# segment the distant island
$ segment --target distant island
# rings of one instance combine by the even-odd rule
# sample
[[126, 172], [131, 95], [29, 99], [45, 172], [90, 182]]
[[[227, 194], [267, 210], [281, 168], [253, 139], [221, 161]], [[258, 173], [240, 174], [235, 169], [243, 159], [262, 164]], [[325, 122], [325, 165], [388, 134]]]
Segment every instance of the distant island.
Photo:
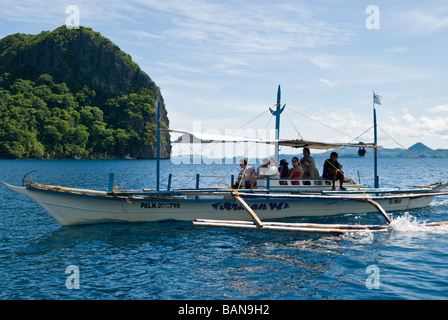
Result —
[[[378, 157], [387, 157], [410, 158], [414, 158], [417, 156], [423, 158], [448, 158], [448, 149], [437, 149], [435, 150], [428, 147], [422, 143], [418, 142], [410, 147], [406, 150], [402, 148], [391, 148], [391, 149], [380, 147], [378, 149]], [[338, 149], [327, 151], [321, 155], [329, 158], [331, 151], [335, 151], [338, 152], [339, 156], [347, 158], [354, 157], [360, 157], [358, 154], [358, 148], [338, 148]], [[372, 157], [374, 153], [372, 149], [366, 148], [365, 158]]]
[[[41, 159], [68, 158], [118, 158], [135, 157], [140, 150], [139, 158], [155, 158], [156, 122], [156, 102], [160, 100], [162, 107], [162, 121], [168, 125], [169, 121], [160, 90], [147, 74], [143, 72], [130, 56], [122, 51], [108, 39], [89, 28], [69, 29], [64, 25], [52, 31], [44, 31], [37, 35], [21, 34], [13, 34], [0, 39], [0, 159], [36, 158]], [[165, 131], [162, 135], [161, 158], [170, 158], [171, 146], [169, 134]]]
[[[396, 148], [390, 149], [379, 147], [378, 157], [382, 158], [386, 157], [409, 158], [416, 158], [416, 156], [423, 158], [448, 158], [448, 149], [438, 149], [434, 150], [419, 142], [410, 147], [408, 151], [401, 148]], [[317, 151], [312, 151], [312, 155], [317, 160], [322, 161], [331, 157], [330, 156], [331, 152], [336, 151], [341, 158], [360, 158], [358, 152], [359, 148], [346, 147], [348, 148], [341, 148], [333, 149], [323, 152], [319, 152], [320, 156], [316, 156]], [[239, 164], [239, 160], [243, 158], [248, 158], [242, 156], [218, 158], [203, 156], [202, 157], [206, 163], [231, 164]], [[178, 156], [173, 156], [171, 160], [175, 163], [196, 164], [202, 163], [200, 155], [180, 155]], [[291, 159], [295, 156], [302, 157], [302, 148], [298, 148], [296, 154], [279, 154], [279, 160], [284, 159], [291, 165]], [[364, 158], [373, 158], [374, 153], [373, 149], [367, 148]], [[249, 162], [252, 164], [257, 162], [261, 162], [262, 158], [255, 159], [250, 157]], [[270, 158], [275, 157], [272, 155], [267, 157]]]

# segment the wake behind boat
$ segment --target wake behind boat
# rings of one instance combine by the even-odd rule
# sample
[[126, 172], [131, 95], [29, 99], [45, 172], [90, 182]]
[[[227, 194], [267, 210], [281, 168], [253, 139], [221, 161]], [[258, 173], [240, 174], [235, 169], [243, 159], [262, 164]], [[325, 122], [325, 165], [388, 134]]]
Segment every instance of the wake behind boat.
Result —
[[[233, 181], [225, 182], [227, 187], [199, 188], [199, 174], [197, 178], [196, 189], [188, 189], [160, 190], [159, 183], [160, 164], [157, 157], [157, 184], [155, 190], [120, 190], [112, 188], [113, 182], [111, 178], [109, 191], [81, 189], [46, 185], [34, 182], [26, 174], [20, 187], [2, 182], [9, 189], [32, 199], [44, 209], [63, 226], [111, 222], [142, 222], [166, 220], [194, 221], [198, 219], [205, 219], [203, 224], [213, 225], [213, 221], [254, 221], [257, 227], [263, 227], [265, 220], [297, 217], [332, 216], [341, 214], [380, 213], [390, 222], [386, 212], [407, 210], [425, 207], [437, 196], [448, 194], [442, 191], [448, 183], [436, 183], [431, 185], [404, 189], [387, 189], [378, 187], [376, 177], [374, 189], [346, 180], [344, 190], [333, 190], [333, 181], [321, 178], [313, 179], [288, 179], [270, 176], [258, 180], [258, 189], [235, 188]], [[302, 139], [279, 139], [278, 134], [274, 140], [253, 139], [219, 136], [209, 136], [183, 131], [171, 130], [179, 135], [178, 141], [195, 141], [200, 143], [221, 142], [247, 142], [271, 144], [276, 146], [276, 156], [278, 160], [278, 146], [301, 147], [316, 149], [331, 149], [339, 147], [363, 147], [377, 149], [375, 129], [375, 143], [349, 143], [343, 144], [306, 141]], [[279, 87], [276, 111], [270, 110], [278, 119], [284, 108], [280, 108], [280, 87]], [[157, 141], [160, 146], [160, 104], [158, 103]], [[235, 222], [231, 226], [243, 227], [248, 225]], [[375, 177], [377, 172], [375, 156]], [[276, 132], [280, 131], [277, 122]]]

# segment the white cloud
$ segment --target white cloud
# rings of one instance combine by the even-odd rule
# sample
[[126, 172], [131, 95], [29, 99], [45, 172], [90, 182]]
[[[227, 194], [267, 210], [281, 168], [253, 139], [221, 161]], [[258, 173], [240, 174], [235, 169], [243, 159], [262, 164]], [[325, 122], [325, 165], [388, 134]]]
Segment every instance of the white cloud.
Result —
[[406, 124], [414, 124], [416, 120], [413, 116], [409, 114], [406, 114], [402, 116], [403, 123]]
[[221, 2], [214, 2], [198, 0], [192, 1], [167, 0], [163, 2], [159, 1], [146, 1], [141, 4], [174, 16], [171, 20], [171, 27], [166, 26], [164, 32], [168, 36], [174, 37], [180, 41], [193, 41], [192, 45], [203, 44], [208, 45], [212, 44], [224, 48], [245, 52], [269, 54], [273, 52], [284, 52], [292, 48], [309, 48], [320, 47], [341, 42], [348, 37], [350, 33], [345, 26], [327, 23], [316, 19], [305, 5], [299, 3], [293, 5], [297, 10], [285, 12], [285, 6], [292, 6], [288, 4], [278, 4], [274, 3], [250, 5], [238, 2], [231, 5], [226, 5]]
[[328, 55], [318, 55], [316, 56], [310, 57], [309, 60], [314, 64], [318, 66], [319, 68], [324, 69], [328, 69], [337, 66], [334, 58]]
[[405, 13], [407, 23], [409, 27], [416, 31], [420, 33], [429, 33], [437, 31], [448, 28], [447, 8], [438, 8], [437, 13], [430, 12], [426, 12], [419, 10], [412, 10]]
[[336, 85], [333, 82], [327, 79], [319, 78], [321, 79], [318, 79], [320, 82], [330, 87], [334, 87]]
[[402, 117], [402, 122], [393, 122], [390, 124], [386, 124], [387, 131], [392, 134], [392, 136], [400, 138], [410, 138], [415, 140], [413, 141], [420, 141], [419, 139], [425, 138], [446, 139], [448, 136], [448, 117], [440, 118], [435, 118], [424, 116], [416, 118], [409, 114], [407, 114]]
[[145, 39], [143, 40], [152, 39], [159, 39], [163, 38], [161, 36], [156, 34], [138, 30], [130, 31], [129, 30], [125, 32], [128, 35], [133, 35], [140, 39]]
[[435, 107], [431, 108], [430, 108], [427, 110], [431, 113], [439, 113], [448, 112], [448, 104], [442, 104], [444, 105], [439, 105]]
[[405, 47], [399, 46], [398, 47], [388, 48], [385, 49], [386, 52], [391, 52], [400, 53], [409, 52], [410, 50], [410, 49]]
[[[106, 3], [102, 1], [95, 1], [79, 0], [75, 1], [65, 0], [60, 1], [54, 0], [34, 0], [30, 1], [0, 1], [1, 10], [0, 15], [0, 20], [19, 22], [21, 23], [21, 27], [25, 29], [33, 28], [38, 33], [43, 30], [50, 30], [65, 24], [66, 20], [69, 15], [65, 12], [68, 5], [78, 5], [80, 17], [80, 24], [87, 27], [98, 26], [98, 25], [117, 26], [129, 23], [135, 21], [135, 17], [140, 15], [141, 11], [137, 5], [131, 1], [110, 1]], [[39, 30], [34, 28], [39, 25]], [[23, 32], [23, 29], [16, 31]]]

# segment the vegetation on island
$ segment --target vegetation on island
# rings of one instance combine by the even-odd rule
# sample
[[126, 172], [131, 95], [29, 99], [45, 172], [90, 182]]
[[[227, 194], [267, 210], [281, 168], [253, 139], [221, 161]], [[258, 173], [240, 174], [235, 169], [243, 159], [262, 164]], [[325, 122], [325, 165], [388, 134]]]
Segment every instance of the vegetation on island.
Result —
[[[136, 155], [147, 141], [147, 145], [139, 155], [143, 158], [153, 158], [155, 154], [156, 124], [156, 101], [164, 102], [159, 89], [131, 58], [109, 40], [88, 28], [74, 29], [70, 30], [63, 26], [51, 32], [46, 31], [36, 35], [13, 34], [0, 40], [0, 158], [119, 158]], [[170, 149], [169, 136], [163, 135], [163, 157], [169, 157]], [[168, 123], [167, 113], [163, 105], [162, 114], [162, 121]]]

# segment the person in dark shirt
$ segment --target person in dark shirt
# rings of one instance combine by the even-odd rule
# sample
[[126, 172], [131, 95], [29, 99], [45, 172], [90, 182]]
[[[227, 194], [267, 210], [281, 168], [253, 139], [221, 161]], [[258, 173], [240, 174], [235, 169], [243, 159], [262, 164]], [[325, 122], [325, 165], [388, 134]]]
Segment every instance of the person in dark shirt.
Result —
[[280, 165], [278, 169], [280, 174], [280, 178], [288, 178], [289, 174], [289, 170], [288, 163], [285, 159], [283, 159], [280, 161]]
[[336, 180], [339, 180], [340, 184], [340, 190], [345, 190], [347, 189], [343, 187], [344, 176], [344, 172], [340, 169], [342, 169], [342, 165], [339, 164], [338, 159], [338, 155], [336, 152], [332, 152], [330, 156], [330, 159], [327, 159], [324, 164], [323, 173], [322, 177], [325, 179], [331, 179], [332, 181], [332, 190], [336, 190], [335, 183]]

